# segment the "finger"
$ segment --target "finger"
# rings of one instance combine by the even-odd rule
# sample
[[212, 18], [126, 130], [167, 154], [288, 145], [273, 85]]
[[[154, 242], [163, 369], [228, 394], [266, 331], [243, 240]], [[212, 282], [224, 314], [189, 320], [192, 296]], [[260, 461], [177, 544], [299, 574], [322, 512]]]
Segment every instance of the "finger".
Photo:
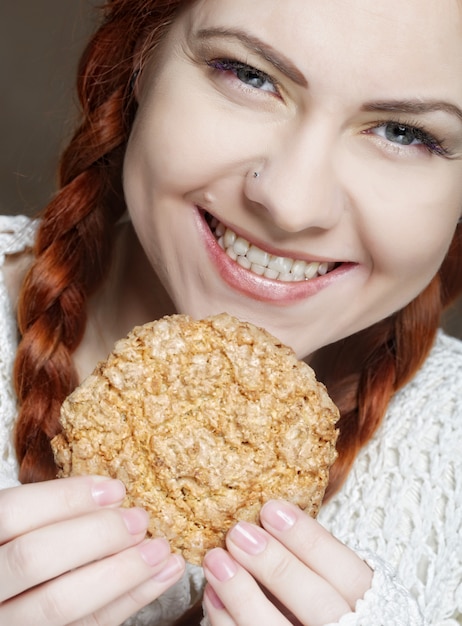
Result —
[[0, 602], [13, 597], [24, 591], [73, 569], [122, 550], [141, 541], [145, 535], [149, 519], [147, 513], [141, 509], [106, 509], [39, 529], [22, 536], [0, 547]]
[[[97, 621], [94, 616], [109, 610], [110, 618], [107, 623], [120, 624], [120, 616], [112, 621], [118, 602], [126, 609], [133, 607], [138, 610], [140, 600], [144, 600], [136, 589], [155, 575], [160, 575], [161, 571], [169, 562], [170, 554], [168, 544], [164, 539], [155, 539], [141, 544], [76, 570], [33, 589], [7, 602], [0, 606], [0, 624], [33, 624], [37, 626], [64, 626], [76, 622], [80, 625], [82, 620], [86, 620], [88, 624], [106, 623]], [[184, 561], [178, 556], [174, 560], [178, 568], [177, 573], [167, 582], [161, 579], [153, 582], [154, 597], [160, 595], [172, 581], [179, 579], [184, 569]], [[115, 603], [115, 608], [107, 608], [111, 603]]]
[[291, 503], [273, 500], [265, 504], [261, 512], [261, 521], [264, 528], [282, 543], [304, 563], [308, 566], [322, 578], [329, 582], [348, 603], [350, 609], [354, 610], [357, 600], [363, 597], [366, 591], [370, 588], [373, 574], [369, 566], [354, 552], [335, 538], [317, 522]]
[[[226, 609], [230, 617], [240, 626], [254, 626], [258, 615], [258, 624], [271, 624], [271, 626], [288, 626], [291, 624], [268, 599], [262, 591], [255, 579], [224, 550], [217, 547], [206, 554], [203, 563], [205, 577]], [[212, 605], [210, 595], [208, 601], [208, 609], [213, 617], [212, 623], [217, 626], [228, 625], [225, 617], [218, 607]]]
[[30, 531], [53, 523], [61, 520], [68, 519], [96, 510], [102, 506], [120, 504], [125, 496], [125, 488], [120, 481], [97, 476], [82, 476], [19, 486], [0, 491], [0, 545]]
[[106, 606], [101, 609], [94, 612], [91, 616], [84, 618], [72, 623], [70, 626], [94, 626], [102, 624], [107, 625], [112, 624], [117, 626], [124, 621], [155, 600], [179, 580], [184, 573], [184, 560], [178, 555], [175, 554], [170, 556], [166, 564], [159, 572]]
[[321, 626], [327, 623], [336, 622], [345, 614], [350, 612], [350, 606], [330, 583], [310, 569], [282, 544], [263, 529], [246, 522], [240, 522], [229, 531], [226, 539], [229, 552], [242, 565], [292, 613], [306, 626]]
[[204, 592], [203, 603], [205, 610], [205, 612], [213, 626], [238, 626], [234, 620], [230, 615], [223, 604], [211, 585], [209, 583], [205, 588]]

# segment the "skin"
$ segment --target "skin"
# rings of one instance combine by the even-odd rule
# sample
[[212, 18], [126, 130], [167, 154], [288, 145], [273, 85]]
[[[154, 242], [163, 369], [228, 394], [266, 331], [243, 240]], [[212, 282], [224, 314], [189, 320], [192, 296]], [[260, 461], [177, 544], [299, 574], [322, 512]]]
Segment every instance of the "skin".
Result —
[[[456, 115], [441, 110], [422, 114], [385, 110], [396, 100], [446, 101], [462, 105], [462, 58], [460, 54], [460, 17], [457, 3], [447, 0], [444, 12], [429, 1], [407, 3], [404, 11], [396, 2], [379, 8], [368, 0], [349, 2], [291, 1], [282, 5], [275, 0], [248, 4], [243, 1], [202, 1], [183, 14], [165, 45], [165, 62], [158, 68], [154, 60], [143, 71], [139, 85], [139, 108], [125, 160], [124, 185], [131, 218], [145, 252], [178, 310], [200, 317], [223, 310], [267, 328], [304, 358], [321, 347], [375, 323], [407, 304], [430, 282], [447, 252], [462, 205], [462, 120]], [[218, 256], [211, 250], [197, 208], [204, 209], [261, 248], [292, 258], [343, 263], [341, 268], [321, 279], [290, 288], [279, 282], [257, 279], [247, 288], [243, 271], [232, 286]], [[299, 84], [235, 37], [219, 36], [200, 39], [198, 32], [217, 28], [238, 30], [257, 38], [296, 68]], [[419, 140], [408, 146], [384, 138], [386, 124], [422, 125], [427, 133], [445, 141], [449, 155], [434, 154]], [[278, 87], [268, 79], [262, 89], [252, 88], [231, 72], [211, 68], [210, 63], [229, 58], [251, 65], [274, 79]]]
[[[431, 111], [407, 111], [401, 102], [445, 103], [462, 108], [461, 13], [456, 0], [414, 0], [377, 3], [372, 0], [253, 0], [199, 0], [182, 13], [164, 44], [162, 63], [153, 59], [143, 67], [135, 92], [140, 106], [128, 146], [124, 171], [124, 186], [131, 219], [138, 238], [126, 233], [118, 239], [118, 262], [104, 290], [91, 303], [87, 334], [75, 358], [82, 377], [119, 337], [136, 324], [176, 311], [200, 317], [224, 310], [265, 327], [306, 358], [328, 344], [379, 321], [412, 300], [432, 279], [448, 249], [462, 206], [462, 118], [446, 105]], [[123, 495], [117, 482], [85, 477], [0, 491], [0, 622], [11, 624], [117, 624], [163, 592], [181, 576], [184, 565], [162, 541], [143, 542], [147, 521], [142, 511], [135, 510], [130, 519], [119, 507]], [[261, 511], [262, 528], [242, 523], [229, 532], [226, 550], [212, 550], [203, 560], [208, 584], [204, 600], [213, 626], [248, 626], [258, 614], [260, 622], [277, 626], [292, 623], [310, 626], [333, 622], [352, 609], [372, 583], [369, 566], [315, 522], [287, 502], [269, 502]], [[339, 263], [341, 268], [312, 282], [295, 286], [247, 276], [224, 259], [202, 217], [203, 209], [268, 252], [295, 258]], [[255, 67], [265, 77], [256, 87], [223, 60], [232, 60]], [[196, 39], [190, 34], [212, 29], [244, 30], [247, 40], [224, 35]], [[271, 54], [263, 55], [248, 43], [258, 38]], [[404, 126], [412, 145], [402, 144], [403, 133], [392, 135], [399, 125]], [[262, 594], [260, 584], [273, 595]]]
[[124, 510], [119, 507], [126, 491], [120, 482], [99, 477], [79, 477], [17, 487], [0, 491], [0, 623], [15, 625], [32, 624], [47, 626], [110, 624], [117, 625], [157, 597], [181, 577], [185, 565], [181, 557], [170, 554], [168, 543], [162, 539], [146, 541], [145, 536], [148, 520], [147, 513], [141, 509]]

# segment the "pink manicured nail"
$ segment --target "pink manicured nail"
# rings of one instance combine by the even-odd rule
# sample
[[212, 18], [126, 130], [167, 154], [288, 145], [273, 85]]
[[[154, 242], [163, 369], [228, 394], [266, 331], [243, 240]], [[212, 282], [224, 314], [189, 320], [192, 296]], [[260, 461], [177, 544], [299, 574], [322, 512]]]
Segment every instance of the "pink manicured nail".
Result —
[[99, 506], [105, 506], [118, 503], [122, 501], [126, 494], [125, 487], [121, 481], [117, 480], [100, 478], [96, 477], [92, 486], [91, 492], [94, 500]]
[[253, 555], [257, 555], [263, 552], [267, 545], [267, 540], [262, 531], [255, 526], [246, 522], [240, 522], [232, 528], [228, 534], [228, 538], [237, 546], [249, 554]]
[[261, 519], [277, 531], [284, 531], [293, 527], [297, 519], [296, 515], [292, 509], [288, 505], [283, 502], [271, 500], [264, 505], [261, 511]]
[[170, 549], [167, 541], [163, 539], [156, 539], [154, 540], [149, 540], [140, 545], [139, 549], [142, 557], [148, 565], [155, 566], [164, 561], [166, 561], [170, 553]]
[[152, 580], [159, 582], [167, 582], [171, 579], [175, 577], [184, 567], [182, 558], [177, 555], [172, 555], [167, 563], [160, 572], [152, 576]]
[[237, 566], [225, 550], [218, 548], [208, 552], [204, 559], [204, 565], [213, 575], [217, 579], [222, 582], [229, 580], [235, 576], [237, 572]]
[[146, 531], [149, 521], [149, 517], [146, 511], [140, 508], [132, 508], [128, 509], [121, 510], [121, 514], [127, 527], [129, 533], [133, 535]]
[[218, 596], [214, 590], [210, 585], [207, 585], [204, 593], [207, 597], [210, 602], [215, 609], [221, 610], [225, 608], [223, 604]]

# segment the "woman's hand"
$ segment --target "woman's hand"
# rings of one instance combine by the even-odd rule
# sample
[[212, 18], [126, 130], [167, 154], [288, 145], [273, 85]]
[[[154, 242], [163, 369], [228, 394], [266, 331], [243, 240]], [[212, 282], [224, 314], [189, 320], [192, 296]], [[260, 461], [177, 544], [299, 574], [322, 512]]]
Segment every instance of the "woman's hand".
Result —
[[149, 515], [142, 509], [123, 509], [119, 507], [125, 495], [124, 487], [119, 481], [98, 477], [79, 477], [27, 485], [0, 491], [0, 624], [19, 626], [26, 624], [53, 626], [97, 624], [118, 625], [131, 615], [156, 598], [180, 578], [184, 570], [184, 560], [170, 553], [168, 543], [164, 539], [145, 540]]
[[203, 600], [212, 626], [252, 626], [256, 623], [271, 626], [285, 626], [292, 624], [307, 626], [319, 626], [338, 621], [345, 614], [353, 610], [358, 599], [362, 598], [371, 585], [372, 571], [356, 554], [333, 537], [318, 523], [292, 504], [280, 501], [270, 501], [263, 507], [260, 515], [263, 528], [242, 521], [230, 530], [226, 538], [227, 550], [217, 549], [211, 551], [204, 557], [204, 570], [208, 582]]

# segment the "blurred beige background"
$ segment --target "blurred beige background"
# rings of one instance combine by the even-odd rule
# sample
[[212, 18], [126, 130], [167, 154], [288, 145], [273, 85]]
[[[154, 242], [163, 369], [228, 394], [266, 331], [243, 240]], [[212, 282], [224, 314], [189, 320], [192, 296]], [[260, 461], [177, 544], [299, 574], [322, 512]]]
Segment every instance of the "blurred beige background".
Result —
[[[33, 213], [45, 204], [54, 188], [57, 157], [60, 148], [73, 128], [74, 77], [78, 57], [93, 26], [96, 14], [95, 7], [103, 0], [18, 0], [0, 0], [0, 213]], [[462, 303], [446, 314], [445, 325], [448, 331], [462, 338]]]

